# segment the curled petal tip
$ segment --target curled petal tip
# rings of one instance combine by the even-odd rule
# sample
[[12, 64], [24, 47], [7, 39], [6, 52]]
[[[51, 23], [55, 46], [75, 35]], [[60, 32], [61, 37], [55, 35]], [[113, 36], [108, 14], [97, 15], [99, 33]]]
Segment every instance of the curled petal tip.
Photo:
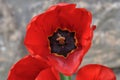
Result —
[[92, 25], [92, 29], [95, 30], [96, 29], [96, 25]]

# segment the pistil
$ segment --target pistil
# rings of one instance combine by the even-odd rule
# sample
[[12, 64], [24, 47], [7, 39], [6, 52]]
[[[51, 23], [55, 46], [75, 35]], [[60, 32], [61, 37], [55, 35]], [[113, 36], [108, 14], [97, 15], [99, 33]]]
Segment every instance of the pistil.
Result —
[[60, 34], [58, 32], [57, 36], [58, 34], [58, 38], [55, 40], [59, 41], [60, 46], [61, 45], [64, 45], [65, 43], [65, 37], [64, 37]]

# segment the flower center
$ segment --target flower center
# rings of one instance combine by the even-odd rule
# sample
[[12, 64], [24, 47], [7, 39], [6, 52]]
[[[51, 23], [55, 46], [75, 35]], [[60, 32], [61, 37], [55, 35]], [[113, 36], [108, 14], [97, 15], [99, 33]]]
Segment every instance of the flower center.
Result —
[[70, 32], [66, 30], [63, 30], [59, 29], [54, 33], [53, 34], [53, 35], [48, 38], [50, 42], [51, 53], [55, 53], [59, 55], [63, 55], [65, 58], [68, 54], [69, 53], [74, 49], [76, 48], [74, 36], [75, 36], [75, 33], [74, 32]]
[[65, 43], [65, 37], [61, 36], [62, 35], [58, 33], [57, 36], [58, 34], [58, 38], [55, 40], [59, 41], [60, 46], [61, 45], [64, 45]]

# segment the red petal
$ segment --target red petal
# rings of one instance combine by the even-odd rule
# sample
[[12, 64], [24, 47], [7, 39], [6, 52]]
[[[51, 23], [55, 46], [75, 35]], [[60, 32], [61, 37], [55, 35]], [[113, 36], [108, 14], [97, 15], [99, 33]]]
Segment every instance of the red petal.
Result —
[[52, 35], [54, 33], [52, 32], [56, 32], [55, 31], [59, 26], [59, 21], [57, 20], [59, 20], [57, 11], [55, 10], [51, 10], [53, 11], [48, 11], [42, 14], [42, 15], [39, 19], [39, 26], [40, 24], [43, 29], [45, 33], [44, 35], [46, 35], [48, 37]]
[[[35, 80], [60, 80], [59, 73], [57, 71], [53, 73], [52, 68], [48, 68], [43, 70], [42, 70], [39, 74]], [[57, 75], [59, 76], [56, 76]]]
[[110, 68], [100, 65], [96, 64], [91, 64], [87, 65], [83, 67], [79, 70], [77, 75], [76, 80], [116, 80], [115, 74], [113, 72]]
[[78, 37], [82, 36], [81, 35], [84, 31], [85, 30], [90, 28], [91, 20], [92, 22], [92, 17], [90, 12], [83, 8], [72, 8], [72, 9], [68, 11], [69, 10], [62, 9], [60, 15], [60, 20], [62, 25], [63, 23], [64, 27], [66, 27], [72, 31], [75, 31], [77, 36]]
[[47, 37], [43, 34], [45, 34], [43, 29], [42, 28], [38, 23], [38, 20], [39, 16], [35, 16], [37, 17], [34, 17], [30, 23], [28, 24], [27, 31], [25, 38], [24, 44], [25, 44], [31, 54], [37, 54], [45, 56], [47, 55], [49, 51], [48, 48], [48, 42]]
[[81, 38], [82, 39], [79, 39], [78, 43], [79, 41], [78, 46], [80, 45], [81, 48], [82, 46], [82, 48], [86, 54], [87, 52], [91, 46], [93, 35], [93, 29], [90, 29], [90, 31], [85, 31]]
[[53, 34], [53, 32], [54, 32], [59, 28], [61, 27], [61, 23], [59, 19], [60, 16], [59, 15], [62, 9], [67, 10], [67, 11], [70, 10], [75, 7], [75, 4], [74, 4], [60, 3], [51, 7], [42, 15], [45, 15], [40, 18], [42, 20], [39, 21], [42, 26], [44, 30], [48, 37], [49, 36]]
[[42, 70], [48, 67], [48, 65], [44, 62], [45, 61], [40, 59], [38, 60], [36, 59], [31, 56], [27, 56], [25, 57], [16, 63], [11, 69], [8, 76], [8, 80], [35, 80], [35, 79], [41, 70]]
[[63, 56], [58, 56], [52, 55], [48, 57], [49, 61], [50, 64], [56, 68], [54, 69], [56, 69], [60, 72], [68, 76], [70, 76], [74, 73], [75, 73], [81, 62], [84, 55], [84, 54], [83, 50], [82, 52], [81, 49], [79, 49], [69, 55], [67, 58], [61, 57]]

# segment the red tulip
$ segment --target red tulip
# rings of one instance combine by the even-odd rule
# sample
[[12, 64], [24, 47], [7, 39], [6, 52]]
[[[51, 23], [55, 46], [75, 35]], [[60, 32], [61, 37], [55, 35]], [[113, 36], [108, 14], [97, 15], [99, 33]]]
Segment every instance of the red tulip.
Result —
[[[31, 55], [29, 55], [25, 57], [16, 63], [11, 69], [8, 76], [8, 80], [60, 80], [59, 72], [60, 74], [60, 72], [66, 75], [71, 75], [76, 71], [80, 64], [84, 56], [90, 47], [93, 35], [93, 32], [95, 28], [93, 25], [91, 29], [91, 23], [92, 17], [90, 12], [83, 8], [75, 8], [75, 4], [71, 4], [61, 3], [62, 4], [58, 4], [51, 7], [45, 12], [33, 18], [28, 25], [25, 40], [25, 44]], [[116, 78], [113, 72], [107, 67], [100, 65], [96, 64], [92, 64], [83, 67], [79, 70], [77, 75], [76, 80], [116, 80]]]
[[38, 55], [49, 62], [49, 65], [53, 66], [55, 69], [62, 73], [66, 75], [71, 75], [76, 71], [80, 64], [84, 56], [90, 47], [91, 45], [93, 34], [93, 30], [95, 29], [95, 25], [91, 27], [92, 16], [90, 12], [83, 8], [75, 8], [76, 5], [74, 4], [60, 3], [49, 8], [48, 10], [41, 14], [36, 16], [31, 20], [29, 24], [28, 23], [27, 32], [25, 38], [25, 42], [24, 42], [27, 48], [31, 54], [33, 56]]
[[97, 64], [90, 64], [88, 65], [87, 65], [83, 67], [79, 70], [77, 75], [76, 80], [116, 80], [116, 79], [115, 75], [111, 69], [105, 66], [104, 66]]
[[29, 55], [30, 56], [27, 56], [22, 59], [15, 64], [11, 69], [9, 73], [8, 79], [6, 80], [60, 80], [59, 74], [58, 71], [55, 70], [55, 69], [48, 65], [46, 63], [43, 59], [37, 56], [37, 58], [33, 57]]

